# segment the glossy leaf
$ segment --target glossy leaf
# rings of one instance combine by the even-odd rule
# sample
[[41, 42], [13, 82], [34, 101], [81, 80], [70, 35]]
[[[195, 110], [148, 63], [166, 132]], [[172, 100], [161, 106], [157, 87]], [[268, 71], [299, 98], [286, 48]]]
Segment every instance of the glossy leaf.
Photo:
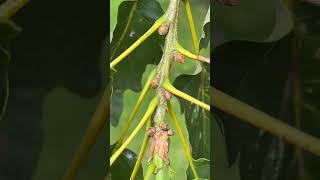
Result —
[[212, 146], [214, 149], [212, 160], [213, 164], [213, 175], [214, 179], [218, 180], [222, 180], [226, 179], [231, 180], [240, 180], [239, 159], [231, 166], [229, 166], [228, 159], [226, 151], [226, 146], [224, 134], [223, 130], [223, 126], [220, 119], [213, 113], [212, 114], [211, 113], [212, 117], [211, 119], [213, 124], [213, 133], [212, 137], [214, 137], [213, 145]]
[[113, 32], [117, 23], [118, 11], [118, 9], [121, 3], [125, 1], [130, 1], [128, 0], [113, 0], [111, 1], [110, 2], [110, 29], [109, 28], [110, 34], [109, 38], [110, 42], [111, 42], [113, 38]]
[[[170, 162], [170, 166], [172, 170], [176, 172], [174, 176], [177, 179], [186, 179], [186, 170], [188, 166], [188, 162], [185, 155], [182, 144], [178, 135], [174, 124], [168, 113], [165, 118], [167, 122], [169, 127], [174, 131], [175, 135], [170, 137], [170, 149], [169, 154]], [[123, 101], [125, 105], [121, 114], [118, 127], [110, 126], [110, 143], [114, 143], [118, 140], [120, 132], [126, 123], [129, 116], [138, 98], [139, 94], [131, 90], [126, 90], [124, 94]], [[133, 121], [129, 129], [128, 134], [130, 134], [137, 125], [141, 119], [145, 112], [147, 108], [149, 103], [154, 96], [156, 91], [151, 90], [148, 94], [144, 102], [142, 103], [141, 108], [138, 112], [136, 117]], [[173, 110], [176, 114], [178, 120], [179, 120], [182, 131], [187, 140], [189, 136], [184, 118], [184, 116], [181, 112], [178, 98], [173, 97], [171, 101]], [[128, 148], [135, 152], [137, 154], [139, 154], [145, 131], [145, 125], [137, 135], [134, 139], [132, 143], [129, 144]], [[148, 75], [155, 66], [148, 65], [143, 75], [141, 80], [141, 84], [144, 84], [146, 80]], [[144, 170], [147, 166], [147, 160], [150, 155], [150, 142], [146, 150], [142, 163]]]
[[[141, 88], [140, 83], [140, 79], [144, 71], [147, 64], [154, 64], [160, 61], [162, 55], [161, 44], [163, 41], [163, 37], [161, 37], [156, 33], [150, 37], [121, 62], [115, 67], [116, 72], [113, 77], [113, 94], [111, 102], [111, 121], [113, 125], [116, 125], [122, 111], [122, 99], [124, 90], [131, 89], [138, 92]], [[142, 35], [144, 34], [163, 13], [163, 11], [159, 3], [155, 0], [140, 0], [136, 2], [136, 7], [133, 11], [132, 19], [128, 19], [129, 14], [135, 2], [127, 1], [129, 2], [123, 2], [119, 7], [118, 19], [120, 20], [115, 29], [114, 32], [110, 50], [111, 61], [119, 55], [138, 39]]]
[[203, 26], [202, 30], [203, 29], [200, 41], [199, 47], [200, 49], [205, 48], [207, 47], [210, 40], [210, 6], [209, 8], [206, 15], [203, 25]]
[[[201, 158], [205, 158], [210, 159], [210, 113], [198, 106], [187, 101], [181, 99], [181, 108], [185, 114], [187, 127], [188, 127], [188, 131], [190, 135], [189, 139], [192, 147], [192, 156], [196, 159]], [[190, 95], [204, 102], [208, 103], [210, 100], [209, 92], [210, 84], [209, 65], [204, 65], [202, 70], [200, 74], [194, 75], [183, 75], [177, 78], [174, 84], [177, 88]]]
[[[125, 149], [123, 152], [114, 163], [111, 167], [111, 179], [116, 179], [114, 180], [121, 179], [130, 179], [130, 177], [136, 162], [138, 157], [134, 152], [128, 149]], [[141, 163], [138, 171], [136, 177], [137, 180], [142, 180], [143, 178], [143, 171]], [[112, 152], [113, 149], [115, 145], [116, 144], [112, 145], [111, 144], [110, 151]]]
[[[201, 159], [193, 160], [193, 162], [194, 164], [199, 177], [201, 178], [199, 179], [210, 179], [210, 160], [203, 158], [199, 158]], [[187, 176], [188, 180], [194, 179], [194, 176], [189, 166], [187, 173]]]

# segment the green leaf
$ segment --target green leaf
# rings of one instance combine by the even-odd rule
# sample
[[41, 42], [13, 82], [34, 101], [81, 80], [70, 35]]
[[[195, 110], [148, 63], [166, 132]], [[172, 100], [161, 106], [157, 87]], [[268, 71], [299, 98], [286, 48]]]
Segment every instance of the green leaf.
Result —
[[212, 137], [214, 138], [212, 146], [214, 147], [214, 150], [212, 159], [213, 163], [213, 176], [215, 180], [222, 180], [226, 179], [231, 180], [240, 180], [239, 159], [238, 157], [237, 161], [230, 167], [229, 166], [226, 149], [225, 138], [223, 132], [223, 126], [218, 117], [213, 113], [212, 116], [213, 129], [213, 133]]
[[[125, 149], [111, 167], [111, 179], [130, 179], [131, 174], [134, 168], [135, 164], [137, 160], [137, 155], [132, 151], [128, 149]], [[143, 179], [143, 171], [141, 163], [135, 179], [139, 180], [142, 179]], [[112, 145], [111, 146], [110, 150], [112, 151], [115, 145], [116, 144]]]
[[[147, 64], [153, 64], [159, 62], [162, 56], [161, 43], [164, 39], [164, 37], [160, 37], [156, 32], [144, 42], [120, 63], [115, 68], [117, 72], [114, 74], [113, 81], [113, 94], [111, 102], [111, 119], [112, 125], [117, 125], [120, 114], [122, 111], [122, 100], [123, 92], [127, 89], [131, 89], [138, 92], [141, 89], [140, 80]], [[119, 20], [114, 32], [110, 50], [111, 60], [115, 58], [128, 48], [132, 44], [149, 29], [158, 18], [163, 15], [163, 11], [161, 8], [159, 3], [155, 0], [140, 0], [135, 2], [129, 1], [124, 2], [120, 5], [118, 17]], [[130, 11], [134, 5], [134, 3], [137, 3], [132, 15], [132, 19], [130, 21], [128, 18]]]
[[284, 36], [292, 29], [293, 21], [286, 8], [282, 1], [278, 0], [272, 0], [268, 1], [260, 0], [254, 1], [241, 1], [240, 5], [232, 7], [225, 6], [218, 3], [215, 3], [213, 6], [214, 27], [213, 32], [214, 38], [214, 48], [226, 42], [234, 40], [245, 40], [257, 42], [274, 41], [278, 40]]
[[292, 15], [291, 14], [288, 9], [284, 6], [283, 1], [278, 1], [279, 4], [277, 10], [276, 9], [275, 25], [272, 32], [264, 41], [265, 42], [271, 42], [276, 41], [280, 39], [290, 32], [293, 27], [294, 24]]
[[[195, 165], [195, 168], [200, 179], [210, 179], [210, 160], [204, 158], [200, 158], [196, 160], [193, 160], [193, 164]], [[189, 167], [187, 171], [187, 176], [188, 180], [194, 179], [194, 176], [190, 167]], [[199, 180], [198, 178], [197, 180]]]
[[210, 40], [210, 5], [206, 15], [203, 25], [202, 29], [203, 29], [200, 41], [199, 47], [200, 49], [205, 48], [207, 47]]
[[[210, 159], [210, 113], [196, 105], [189, 102], [181, 99], [181, 107], [185, 114], [187, 127], [190, 137], [189, 139], [192, 147], [192, 156], [196, 159], [201, 158], [205, 158]], [[204, 102], [208, 103], [210, 100], [209, 92], [210, 84], [210, 66], [204, 63], [201, 73], [194, 75], [183, 75], [177, 78], [174, 84], [174, 86], [186, 93]]]
[[[81, 140], [87, 127], [92, 115], [95, 111], [96, 107], [100, 100], [100, 97], [84, 98], [73, 93], [64, 88], [55, 88], [45, 97], [43, 105], [43, 120], [41, 125], [42, 135], [42, 147], [37, 164], [37, 168], [33, 180], [54, 179], [61, 179], [62, 176], [66, 168]], [[105, 170], [106, 164], [105, 159], [106, 155], [105, 134], [101, 133], [95, 144], [86, 157], [86, 159], [76, 179], [82, 180], [93, 179], [102, 179], [105, 175]]]
[[[170, 152], [169, 150], [170, 167], [176, 172], [174, 176], [176, 180], [177, 179], [186, 179], [186, 171], [188, 166], [188, 162], [179, 136], [177, 133], [175, 126], [168, 113], [165, 118], [167, 122], [169, 127], [174, 131], [175, 135], [170, 137]], [[117, 127], [110, 126], [110, 143], [115, 143], [118, 139], [121, 131], [124, 126], [125, 125], [139, 95], [139, 94], [131, 90], [126, 90], [123, 97], [123, 103], [125, 104]], [[141, 108], [138, 112], [136, 117], [133, 121], [129, 129], [128, 134], [129, 135], [137, 125], [141, 119], [145, 112], [147, 108], [149, 103], [154, 96], [156, 91], [152, 90], [147, 94], [145, 101], [142, 103]], [[171, 100], [173, 110], [176, 114], [178, 120], [179, 120], [181, 128], [186, 140], [190, 139], [189, 138], [184, 116], [181, 112], [180, 108], [179, 101], [175, 96]], [[145, 129], [145, 125], [137, 135], [127, 148], [131, 149], [133, 151], [137, 154], [140, 152], [141, 145], [144, 137]], [[147, 160], [150, 154], [150, 144], [149, 142], [142, 162], [144, 170], [147, 166]], [[146, 80], [148, 75], [154, 67], [153, 65], [148, 65], [142, 77], [141, 84], [144, 84]]]
[[128, 0], [114, 0], [110, 2], [110, 39], [109, 37], [110, 41], [111, 42], [113, 38], [113, 32], [117, 23], [118, 11], [119, 6], [122, 2], [126, 1], [130, 1]]

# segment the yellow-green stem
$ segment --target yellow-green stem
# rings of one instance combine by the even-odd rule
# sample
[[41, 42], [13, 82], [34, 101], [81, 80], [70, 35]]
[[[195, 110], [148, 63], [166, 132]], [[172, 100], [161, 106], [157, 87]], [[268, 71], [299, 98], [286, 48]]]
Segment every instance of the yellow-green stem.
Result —
[[156, 166], [152, 161], [148, 166], [145, 174], [144, 175], [144, 180], [149, 180], [150, 178], [153, 174], [154, 170], [156, 167]]
[[135, 9], [136, 9], [138, 2], [138, 0], [137, 0], [132, 3], [134, 3], [130, 11], [128, 18], [128, 20], [124, 29], [121, 35], [119, 40], [118, 40], [116, 45], [114, 49], [111, 53], [110, 59], [114, 59], [113, 58], [119, 47], [127, 32], [129, 28], [129, 26], [131, 23], [131, 22], [133, 15]]
[[147, 133], [148, 128], [151, 126], [151, 119], [149, 119], [146, 126], [146, 132], [144, 136], [143, 142], [139, 153], [138, 158], [136, 162], [130, 178], [130, 180], [134, 180], [137, 173], [139, 169], [140, 165], [140, 164], [145, 153], [146, 148], [149, 140], [149, 137]]
[[118, 64], [120, 62], [129, 54], [135, 49], [151, 35], [161, 26], [161, 24], [165, 22], [166, 20], [166, 15], [163, 15], [163, 16], [159, 18], [145, 34], [144, 34], [135, 42], [126, 50], [120, 55], [110, 63], [110, 69], [114, 68], [114, 66]]
[[199, 55], [196, 55], [185, 49], [179, 44], [177, 42], [176, 49], [176, 50], [183, 54], [185, 56], [189, 58], [194, 60], [203, 62], [211, 64], [210, 63], [210, 59]]
[[302, 148], [307, 151], [314, 153], [316, 155], [320, 156], [320, 141], [319, 139], [301, 131], [284, 123], [277, 119], [265, 113], [258, 110], [253, 107], [234, 98], [218, 90], [211, 86], [211, 102], [214, 107], [224, 112], [231, 114], [240, 119], [257, 127], [267, 131], [289, 142]]
[[192, 14], [189, 0], [184, 0], [185, 7], [188, 20], [190, 29], [192, 36], [193, 44], [197, 55], [198, 53], [199, 55], [199, 50], [198, 41], [197, 37], [194, 23]]
[[95, 142], [99, 134], [105, 125], [105, 124], [109, 117], [109, 101], [108, 99], [110, 95], [110, 84], [108, 84], [95, 113], [94, 114], [88, 127], [85, 134], [70, 163], [64, 174], [63, 180], [71, 180], [75, 179], [76, 174], [85, 158], [91, 148]]
[[119, 142], [118, 140], [116, 147], [115, 145], [115, 150], [119, 149], [118, 148], [122, 143], [131, 124], [135, 116], [138, 111], [139, 107], [140, 109], [141, 104], [147, 93], [150, 88], [150, 84], [154, 76], [155, 76], [156, 70], [154, 69], [150, 74], [143, 88], [135, 106], [131, 114], [130, 115], [128, 120], [125, 126], [120, 135]]
[[142, 127], [152, 114], [158, 103], [158, 97], [155, 97], [150, 103], [148, 108], [146, 112], [143, 117], [139, 123], [133, 131], [128, 138], [120, 147], [111, 157], [110, 160], [110, 167], [114, 162], [128, 145], [131, 143], [134, 138], [138, 133]]
[[168, 110], [171, 117], [175, 125], [179, 135], [181, 141], [183, 145], [184, 150], [190, 166], [194, 175], [195, 179], [197, 179], [199, 178], [196, 171], [195, 167], [193, 163], [192, 158], [190, 151], [188, 147], [188, 145], [183, 134], [179, 123], [174, 112], [173, 111], [172, 107], [170, 102], [168, 102]]
[[192, 97], [177, 89], [167, 80], [163, 83], [163, 87], [171, 93], [184, 99], [201, 107], [205, 109], [206, 110], [210, 111], [210, 105], [207, 104], [199, 100]]

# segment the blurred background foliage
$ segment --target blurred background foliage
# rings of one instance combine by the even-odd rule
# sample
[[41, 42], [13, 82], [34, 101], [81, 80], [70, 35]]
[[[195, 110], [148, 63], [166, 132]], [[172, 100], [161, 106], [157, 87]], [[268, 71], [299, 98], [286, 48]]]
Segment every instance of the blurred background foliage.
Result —
[[[118, 140], [120, 133], [126, 122], [135, 104], [143, 85], [152, 69], [157, 65], [161, 58], [162, 54], [162, 47], [164, 42], [164, 38], [155, 33], [134, 51], [122, 62], [118, 64], [115, 68], [117, 72], [113, 75], [113, 91], [111, 103], [111, 110], [110, 145], [114, 144]], [[118, 16], [111, 16], [111, 23], [110, 32], [112, 36], [110, 51], [112, 60], [118, 55], [126, 49], [146, 31], [150, 28], [154, 21], [161, 16], [166, 9], [169, 2], [168, 0], [139, 0], [136, 7], [132, 1], [120, 1], [111, 2], [111, 8], [116, 8], [118, 5], [118, 9], [111, 9], [111, 11], [118, 13]], [[129, 161], [135, 162], [141, 146], [145, 130], [144, 128], [127, 148], [133, 152], [132, 154], [125, 153], [127, 161], [123, 158], [119, 160], [117, 165], [113, 165], [111, 171], [112, 175], [112, 179], [119, 179], [119, 174], [129, 180], [134, 165], [126, 166], [125, 165], [135, 164]], [[188, 165], [182, 145], [177, 134], [171, 138], [170, 151], [171, 167], [175, 172], [175, 179], [187, 179], [187, 172]], [[184, 5], [181, 1], [179, 14], [178, 37], [180, 43], [187, 49], [194, 53], [191, 35], [185, 11]], [[202, 34], [204, 21], [209, 7], [209, 0], [204, 0], [200, 1], [190, 0], [192, 11], [194, 17], [197, 36], [199, 40]], [[183, 74], [198, 74], [202, 69], [199, 63], [186, 59], [183, 65], [173, 62], [171, 74], [171, 80], [179, 83], [179, 79], [175, 80], [178, 76], [186, 80], [191, 77], [182, 77]], [[175, 111], [182, 127], [183, 132], [186, 138], [190, 139], [190, 128], [192, 124], [187, 125], [187, 121], [192, 123], [192, 117], [185, 118], [184, 108], [182, 112], [180, 106], [181, 102], [177, 98], [173, 98], [172, 103]], [[137, 115], [129, 129], [128, 134], [132, 131], [142, 117], [150, 101], [155, 94], [152, 90], [145, 99]], [[210, 158], [199, 152], [204, 151], [210, 152], [209, 137], [203, 145], [198, 144], [198, 154], [195, 158], [203, 157]], [[204, 170], [204, 174], [207, 178], [209, 175], [209, 161], [203, 160], [197, 163]], [[202, 49], [200, 55], [209, 56], [210, 46], [209, 44]], [[148, 146], [141, 166], [145, 169], [147, 159], [149, 156]], [[197, 132], [192, 137], [201, 137], [202, 133], [202, 129], [200, 128], [191, 132]], [[194, 121], [199, 120], [199, 122], [209, 121], [201, 117], [196, 117], [197, 113], [193, 115]], [[175, 128], [169, 116], [165, 116], [169, 125], [175, 132]], [[207, 123], [205, 135], [209, 136], [210, 125]], [[195, 86], [190, 89], [199, 91], [199, 86]], [[180, 90], [191, 84], [182, 84]], [[132, 18], [130, 20], [130, 12], [133, 12]], [[127, 30], [125, 31], [127, 24], [129, 24]], [[124, 166], [132, 168], [125, 169]], [[206, 86], [209, 87], [209, 82]]]
[[[107, 79], [106, 52], [101, 50], [106, 48], [105, 43], [107, 35], [106, 1], [97, 1], [88, 3], [88, 1], [31, 1], [14, 16], [11, 21], [0, 20], [0, 94], [0, 110], [4, 106], [8, 88], [9, 94], [7, 106], [3, 117], [0, 121], [0, 180], [15, 180], [42, 179], [54, 180], [61, 179], [64, 171], [83, 135], [96, 106]], [[102, 134], [90, 153], [79, 173], [77, 179], [101, 179], [105, 176], [106, 154], [105, 135]], [[9, 79], [9, 87], [6, 80]]]
[[[212, 39], [215, 47], [212, 51], [213, 67], [213, 86], [285, 122], [319, 138], [320, 119], [319, 112], [320, 102], [319, 95], [319, 80], [320, 18], [320, 6], [303, 1], [277, 1], [240, 1], [240, 5], [231, 7], [216, 3], [212, 7], [213, 22]], [[219, 180], [226, 179], [245, 180], [315, 180], [320, 178], [318, 168], [320, 164], [320, 158], [307, 152], [302, 151], [274, 136], [245, 123], [234, 117], [214, 109], [213, 146], [213, 163], [214, 177]]]

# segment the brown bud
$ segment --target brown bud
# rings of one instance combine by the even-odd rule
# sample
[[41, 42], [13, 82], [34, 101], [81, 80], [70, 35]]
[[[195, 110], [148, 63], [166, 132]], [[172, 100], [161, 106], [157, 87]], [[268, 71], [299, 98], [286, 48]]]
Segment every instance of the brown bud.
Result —
[[165, 131], [168, 130], [168, 126], [167, 123], [163, 122], [160, 126], [161, 129]]
[[173, 136], [174, 134], [174, 133], [170, 128], [168, 131], [168, 136]]
[[167, 101], [169, 101], [171, 99], [172, 95], [169, 91], [165, 90], [164, 92], [164, 96]]
[[151, 127], [147, 129], [147, 134], [150, 138], [151, 137], [155, 134], [156, 129], [155, 131], [155, 128]]
[[164, 23], [159, 27], [158, 32], [160, 35], [166, 35], [168, 33], [169, 29], [169, 24], [168, 23]]
[[151, 87], [154, 89], [158, 87], [159, 85], [159, 80], [157, 79], [153, 79], [151, 82]]
[[174, 57], [175, 61], [176, 61], [180, 64], [184, 64], [184, 55], [177, 51], [174, 52]]

